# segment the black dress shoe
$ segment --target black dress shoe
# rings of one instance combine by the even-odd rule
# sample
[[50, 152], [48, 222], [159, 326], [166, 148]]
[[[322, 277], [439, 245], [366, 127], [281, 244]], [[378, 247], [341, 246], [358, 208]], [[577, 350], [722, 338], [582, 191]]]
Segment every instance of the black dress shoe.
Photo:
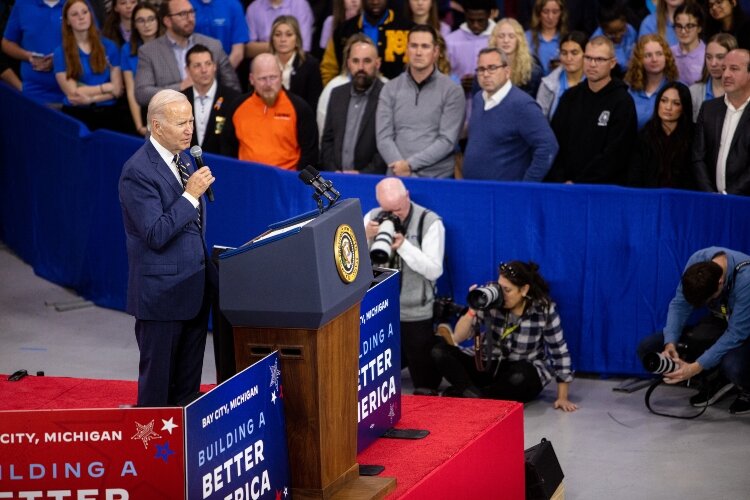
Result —
[[438, 396], [440, 395], [438, 391], [433, 389], [425, 388], [415, 388], [413, 392], [413, 395], [422, 396]]

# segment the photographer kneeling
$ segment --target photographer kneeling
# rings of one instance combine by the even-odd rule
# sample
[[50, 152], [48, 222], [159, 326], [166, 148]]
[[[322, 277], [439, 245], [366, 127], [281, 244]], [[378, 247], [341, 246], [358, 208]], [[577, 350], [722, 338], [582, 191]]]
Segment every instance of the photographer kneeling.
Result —
[[434, 295], [434, 283], [442, 275], [445, 238], [445, 229], [439, 215], [411, 201], [409, 194], [401, 180], [395, 177], [387, 177], [376, 185], [376, 198], [379, 206], [367, 213], [364, 218], [365, 228], [373, 264], [401, 270], [400, 297], [401, 360], [405, 360], [417, 395], [437, 395], [437, 389], [442, 379], [435, 367], [429, 353], [437, 340], [433, 327]]
[[574, 412], [578, 407], [568, 399], [568, 386], [572, 380], [571, 361], [555, 304], [550, 298], [548, 285], [539, 273], [537, 263], [513, 261], [500, 265], [498, 282], [481, 288], [471, 287], [468, 299], [470, 307], [465, 315], [461, 317], [456, 325], [453, 338], [456, 345], [477, 333], [481, 324], [489, 313], [490, 337], [486, 332], [475, 339], [475, 355], [466, 354], [458, 346], [441, 343], [433, 348], [432, 355], [441, 373], [453, 385], [444, 392], [445, 396], [480, 397], [528, 402], [537, 397], [544, 387], [555, 376], [558, 384], [554, 408]]
[[[750, 272], [747, 268], [750, 263], [750, 256], [733, 250], [717, 247], [710, 247], [696, 252], [689, 259], [674, 298], [670, 302], [665, 329], [642, 340], [638, 348], [638, 356], [647, 365], [647, 356], [655, 352], [662, 352], [661, 359], [673, 361], [675, 366], [668, 362], [660, 363], [668, 368], [651, 370], [657, 373], [664, 373], [664, 382], [672, 384], [687, 380], [704, 371], [708, 371], [699, 393], [689, 399], [692, 406], [712, 405], [728, 394], [735, 386], [741, 391], [728, 410], [733, 414], [750, 413]], [[693, 326], [685, 328], [687, 322], [694, 310], [706, 306], [710, 313]]]

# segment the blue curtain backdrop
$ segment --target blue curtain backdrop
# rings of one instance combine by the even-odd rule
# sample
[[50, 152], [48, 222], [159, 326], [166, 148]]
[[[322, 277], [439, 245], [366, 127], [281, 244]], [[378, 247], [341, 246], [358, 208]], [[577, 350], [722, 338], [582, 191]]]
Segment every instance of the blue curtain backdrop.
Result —
[[[538, 261], [557, 301], [576, 370], [606, 374], [642, 373], [634, 352], [639, 338], [664, 326], [667, 307], [688, 256], [697, 249], [715, 244], [750, 252], [750, 199], [670, 190], [640, 190], [610, 187], [407, 179], [412, 199], [442, 215], [447, 230], [446, 272], [439, 282], [439, 292], [464, 302], [469, 285], [495, 279], [498, 262], [515, 259]], [[125, 309], [127, 262], [117, 184], [122, 165], [143, 141], [107, 131], [91, 133], [70, 118], [31, 102], [0, 85], [0, 118], [2, 159], [0, 166], [0, 238], [42, 277], [74, 290], [103, 307]], [[215, 174], [216, 201], [207, 208], [208, 244], [238, 246], [264, 230], [268, 224], [315, 208], [310, 189], [299, 181], [294, 173], [206, 154], [206, 160]], [[379, 177], [325, 174], [345, 197], [359, 198], [364, 211], [375, 206], [374, 187]]]

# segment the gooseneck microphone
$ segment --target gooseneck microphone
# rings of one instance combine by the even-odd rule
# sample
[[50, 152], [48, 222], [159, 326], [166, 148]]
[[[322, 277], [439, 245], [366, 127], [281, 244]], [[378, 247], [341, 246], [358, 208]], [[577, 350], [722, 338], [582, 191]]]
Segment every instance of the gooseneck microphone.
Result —
[[319, 171], [313, 167], [308, 165], [305, 169], [300, 172], [299, 177], [305, 184], [310, 185], [315, 189], [315, 193], [313, 197], [317, 204], [320, 211], [324, 211], [322, 199], [323, 197], [328, 200], [328, 205], [325, 209], [329, 208], [339, 199], [340, 194], [333, 186], [332, 182], [323, 179]]
[[[195, 146], [191, 147], [190, 152], [191, 155], [194, 159], [196, 163], [198, 168], [201, 168], [205, 166], [202, 157], [202, 148], [196, 144]], [[214, 201], [214, 195], [211, 186], [209, 186], [206, 191], [207, 197], [210, 203]]]

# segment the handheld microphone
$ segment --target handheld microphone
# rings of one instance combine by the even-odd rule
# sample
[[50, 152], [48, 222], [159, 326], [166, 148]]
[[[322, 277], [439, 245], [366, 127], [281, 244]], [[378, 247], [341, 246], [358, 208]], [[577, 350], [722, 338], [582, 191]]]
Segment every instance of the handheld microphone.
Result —
[[[205, 166], [202, 157], [202, 148], [196, 144], [195, 146], [191, 147], [190, 152], [191, 155], [194, 159], [198, 167], [201, 168]], [[209, 186], [206, 191], [207, 197], [210, 203], [214, 201], [214, 195], [211, 186]]]

